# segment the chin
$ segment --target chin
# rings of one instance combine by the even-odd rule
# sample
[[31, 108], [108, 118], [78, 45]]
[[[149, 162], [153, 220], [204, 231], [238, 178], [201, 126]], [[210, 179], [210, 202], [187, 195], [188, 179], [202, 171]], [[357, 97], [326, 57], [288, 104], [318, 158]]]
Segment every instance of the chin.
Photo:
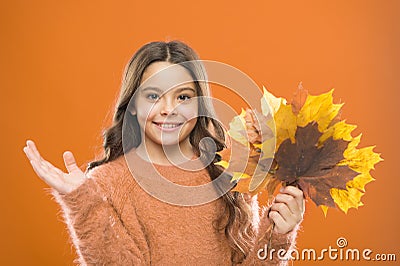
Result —
[[161, 142], [160, 140], [160, 145], [165, 146], [175, 146], [181, 144], [182, 141], [176, 140], [164, 140]]

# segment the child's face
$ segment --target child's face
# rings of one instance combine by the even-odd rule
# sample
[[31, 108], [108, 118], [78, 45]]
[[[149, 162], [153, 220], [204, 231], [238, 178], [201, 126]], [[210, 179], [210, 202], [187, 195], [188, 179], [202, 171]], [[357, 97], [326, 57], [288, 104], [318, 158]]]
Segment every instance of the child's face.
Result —
[[[173, 64], [166, 62], [154, 62], [147, 67], [142, 78], [141, 85], [135, 95], [135, 107], [132, 114], [136, 114], [142, 133], [142, 140], [145, 139], [146, 145], [150, 144], [163, 145], [171, 145], [184, 143], [189, 144], [189, 135], [196, 123], [198, 114], [198, 100], [192, 98], [197, 96], [195, 86], [193, 80], [188, 72], [181, 66], [175, 65], [171, 68], [164, 69]], [[151, 76], [162, 70], [164, 70], [152, 77]]]

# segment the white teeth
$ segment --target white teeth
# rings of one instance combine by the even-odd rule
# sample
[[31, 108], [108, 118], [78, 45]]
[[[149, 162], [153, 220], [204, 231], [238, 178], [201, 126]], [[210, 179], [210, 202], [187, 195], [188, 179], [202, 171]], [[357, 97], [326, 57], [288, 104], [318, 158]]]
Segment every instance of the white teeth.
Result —
[[174, 128], [179, 126], [181, 124], [161, 124], [160, 126], [163, 128]]

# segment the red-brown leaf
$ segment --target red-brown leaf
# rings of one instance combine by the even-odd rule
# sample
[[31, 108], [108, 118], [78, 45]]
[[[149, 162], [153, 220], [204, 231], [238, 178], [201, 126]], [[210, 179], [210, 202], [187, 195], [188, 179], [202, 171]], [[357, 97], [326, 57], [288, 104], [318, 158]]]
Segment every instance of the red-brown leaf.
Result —
[[317, 147], [318, 139], [323, 134], [318, 131], [318, 125], [315, 123], [311, 123], [304, 127], [298, 127], [295, 136], [296, 143], [291, 143], [290, 139], [285, 140], [280, 146], [276, 154], [275, 159], [278, 165], [278, 169], [276, 172], [276, 177], [290, 185], [297, 185], [303, 190], [304, 194], [308, 196], [318, 205], [335, 206], [334, 202], [329, 192], [331, 188], [346, 189], [346, 183], [359, 174], [346, 166], [336, 166], [343, 158], [343, 151], [347, 148], [348, 142], [343, 140], [334, 140], [331, 138], [325, 141], [322, 147]]
[[296, 114], [298, 114], [300, 110], [303, 106], [306, 100], [308, 95], [308, 91], [304, 89], [301, 82], [300, 82], [298, 86], [298, 88], [293, 97], [291, 104], [293, 113]]

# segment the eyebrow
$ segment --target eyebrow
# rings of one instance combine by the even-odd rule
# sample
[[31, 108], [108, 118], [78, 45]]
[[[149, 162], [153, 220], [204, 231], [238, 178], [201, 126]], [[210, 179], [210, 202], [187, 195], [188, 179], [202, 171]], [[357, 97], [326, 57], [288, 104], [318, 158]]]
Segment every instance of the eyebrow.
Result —
[[[147, 87], [143, 89], [142, 88], [142, 92], [145, 92], [151, 90], [155, 91], [161, 94], [165, 92], [164, 91], [157, 87]], [[184, 87], [176, 89], [178, 91], [176, 92], [181, 92], [185, 90], [189, 90], [195, 93], [196, 93], [196, 90], [190, 87]]]

